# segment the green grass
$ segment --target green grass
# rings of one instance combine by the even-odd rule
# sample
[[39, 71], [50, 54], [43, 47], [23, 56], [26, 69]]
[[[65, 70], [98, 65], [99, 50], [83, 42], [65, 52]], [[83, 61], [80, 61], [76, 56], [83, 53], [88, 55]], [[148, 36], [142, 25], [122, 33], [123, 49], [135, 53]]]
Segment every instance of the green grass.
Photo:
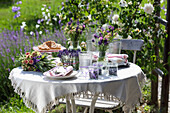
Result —
[[32, 22], [37, 19], [41, 17], [42, 14], [41, 13], [42, 4], [46, 4], [47, 6], [51, 6], [52, 12], [53, 12], [57, 13], [58, 9], [59, 6], [61, 9], [61, 2], [64, 0], [22, 0], [22, 4], [18, 5], [21, 7], [20, 13], [21, 11], [21, 17], [17, 18], [19, 19], [14, 19], [14, 15], [15, 15], [12, 11], [12, 6], [10, 3], [8, 7], [7, 8], [6, 4], [1, 4], [0, 13], [1, 17], [0, 15], [0, 27], [1, 29], [6, 28], [10, 29], [11, 28], [11, 24], [15, 29], [16, 25], [18, 28], [18, 23], [20, 26], [23, 21], [28, 22]]

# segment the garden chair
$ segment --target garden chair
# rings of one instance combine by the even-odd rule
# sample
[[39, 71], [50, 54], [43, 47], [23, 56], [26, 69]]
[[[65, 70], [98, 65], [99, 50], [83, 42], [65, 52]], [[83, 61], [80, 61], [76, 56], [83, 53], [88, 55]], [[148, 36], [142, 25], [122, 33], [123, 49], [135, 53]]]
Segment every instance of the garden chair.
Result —
[[[120, 101], [116, 97], [112, 96], [107, 96], [103, 94], [99, 94], [99, 95], [95, 104], [95, 109], [100, 109], [105, 110], [110, 113], [112, 113], [112, 109], [113, 110], [117, 109], [123, 106]], [[122, 44], [121, 50], [130, 50], [134, 51], [133, 59], [133, 63], [135, 63], [136, 59], [136, 53], [137, 51], [141, 51], [144, 41], [139, 39], [123, 39], [121, 40]], [[93, 105], [92, 99], [94, 96], [91, 92], [87, 91], [88, 92], [82, 92], [81, 94], [77, 95], [75, 95], [75, 102], [76, 106], [79, 106], [86, 107], [84, 111], [84, 113], [87, 113], [88, 109], [91, 105], [91, 102]], [[61, 104], [65, 104], [66, 103], [65, 99], [61, 99], [60, 102]]]

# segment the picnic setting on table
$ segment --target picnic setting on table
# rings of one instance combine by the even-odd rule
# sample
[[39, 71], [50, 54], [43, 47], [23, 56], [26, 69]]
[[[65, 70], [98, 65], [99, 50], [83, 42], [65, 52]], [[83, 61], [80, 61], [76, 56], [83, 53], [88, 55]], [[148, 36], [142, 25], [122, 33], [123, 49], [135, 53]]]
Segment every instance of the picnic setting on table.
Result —
[[134, 50], [136, 51], [141, 49], [143, 42], [142, 40], [123, 40], [116, 40], [109, 44], [107, 48], [103, 48], [106, 50], [102, 50], [95, 48], [94, 43], [87, 43], [87, 48], [86, 52], [76, 48], [72, 49], [69, 48], [67, 49], [60, 44], [58, 44], [54, 41], [47, 41], [40, 45], [33, 47], [34, 52], [28, 52], [25, 54], [21, 54], [16, 62], [20, 66], [13, 69], [10, 73], [9, 79], [10, 79], [15, 90], [23, 99], [26, 106], [32, 109], [36, 112], [40, 112], [41, 113], [49, 111], [54, 105], [66, 103], [66, 112], [68, 113], [72, 111], [74, 113], [76, 112], [76, 106], [82, 106], [86, 107], [86, 113], [89, 107], [89, 113], [93, 113], [95, 108], [100, 109], [105, 109], [109, 111], [110, 109], [114, 109], [118, 107], [123, 107], [123, 111], [127, 113], [131, 112], [134, 108], [139, 102], [142, 95], [141, 90], [142, 84], [145, 78], [144, 74], [140, 67], [135, 64], [135, 52], [134, 55], [133, 63], [129, 62], [127, 54], [120, 54], [121, 50]]
[[[22, 97], [25, 104], [28, 107], [39, 113], [43, 113], [51, 110], [54, 105], [62, 104], [66, 104], [66, 111], [67, 113], [71, 112], [76, 113], [76, 106], [81, 106], [85, 107], [85, 112], [93, 113], [95, 109], [103, 109], [110, 112], [114, 109], [121, 107], [125, 113], [129, 113], [132, 112], [136, 105], [139, 103], [142, 96], [141, 89], [143, 83], [145, 79], [145, 75], [139, 66], [135, 64], [136, 56], [136, 52], [141, 50], [143, 44], [143, 40], [135, 39], [114, 39], [113, 28], [111, 25], [106, 32], [106, 30], [99, 30], [98, 33], [94, 34], [94, 38], [90, 39], [85, 42], [81, 43], [81, 48], [79, 42], [79, 36], [84, 29], [86, 25], [82, 25], [78, 27], [72, 26], [71, 28], [71, 23], [69, 23], [65, 29], [68, 33], [70, 37], [69, 46], [65, 47], [58, 43], [52, 40], [45, 41], [41, 44], [32, 47], [34, 51], [19, 55], [15, 63], [19, 66], [15, 68], [10, 72], [9, 80], [10, 79], [14, 88], [16, 93], [17, 93]], [[121, 54], [121, 50], [134, 50], [133, 63], [128, 60], [128, 54]]]

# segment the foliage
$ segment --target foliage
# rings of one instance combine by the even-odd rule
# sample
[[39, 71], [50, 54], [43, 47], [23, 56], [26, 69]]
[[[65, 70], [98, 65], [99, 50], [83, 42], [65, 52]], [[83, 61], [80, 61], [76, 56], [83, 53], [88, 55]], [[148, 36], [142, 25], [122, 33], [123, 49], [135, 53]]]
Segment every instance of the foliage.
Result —
[[49, 40], [53, 40], [58, 43], [59, 43], [64, 46], [66, 45], [66, 39], [64, 35], [63, 36], [63, 31], [54, 30], [56, 31], [52, 34], [53, 33], [48, 33], [48, 36], [43, 35], [40, 37], [38, 32], [36, 32], [34, 36], [27, 36], [22, 30], [18, 31], [13, 31], [5, 30], [1, 33], [0, 34], [0, 41], [4, 43], [0, 43], [0, 74], [1, 72], [0, 81], [1, 82], [0, 89], [0, 102], [4, 100], [6, 100], [10, 97], [14, 95], [13, 89], [11, 85], [9, 78], [8, 80], [9, 73], [11, 70], [12, 69], [15, 67], [14, 62], [17, 56], [22, 53], [24, 54], [25, 53], [28, 51], [32, 51], [33, 46], [36, 46], [43, 43], [44, 42]]
[[47, 57], [47, 54], [41, 54], [40, 52], [34, 51], [33, 52], [29, 53], [31, 52], [27, 52], [26, 54], [21, 54], [18, 59], [16, 59], [15, 63], [17, 67], [21, 66], [24, 71], [37, 71], [44, 72], [49, 70], [53, 68], [54, 66], [55, 68], [55, 64], [51, 62], [53, 61], [51, 59], [50, 61]]

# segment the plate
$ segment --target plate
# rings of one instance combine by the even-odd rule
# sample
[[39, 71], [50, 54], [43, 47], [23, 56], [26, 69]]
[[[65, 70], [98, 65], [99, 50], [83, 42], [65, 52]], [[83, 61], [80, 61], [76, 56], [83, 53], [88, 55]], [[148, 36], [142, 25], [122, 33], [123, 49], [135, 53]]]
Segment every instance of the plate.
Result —
[[45, 52], [59, 52], [61, 50], [61, 51], [67, 48], [63, 47], [65, 46], [61, 46], [61, 49], [56, 49], [45, 50], [41, 50], [37, 47], [39, 46], [34, 46], [33, 49], [34, 51]]
[[77, 71], [73, 71], [69, 76], [51, 76], [50, 74], [46, 75], [45, 76], [49, 78], [56, 79], [67, 79], [75, 77], [78, 73]]

